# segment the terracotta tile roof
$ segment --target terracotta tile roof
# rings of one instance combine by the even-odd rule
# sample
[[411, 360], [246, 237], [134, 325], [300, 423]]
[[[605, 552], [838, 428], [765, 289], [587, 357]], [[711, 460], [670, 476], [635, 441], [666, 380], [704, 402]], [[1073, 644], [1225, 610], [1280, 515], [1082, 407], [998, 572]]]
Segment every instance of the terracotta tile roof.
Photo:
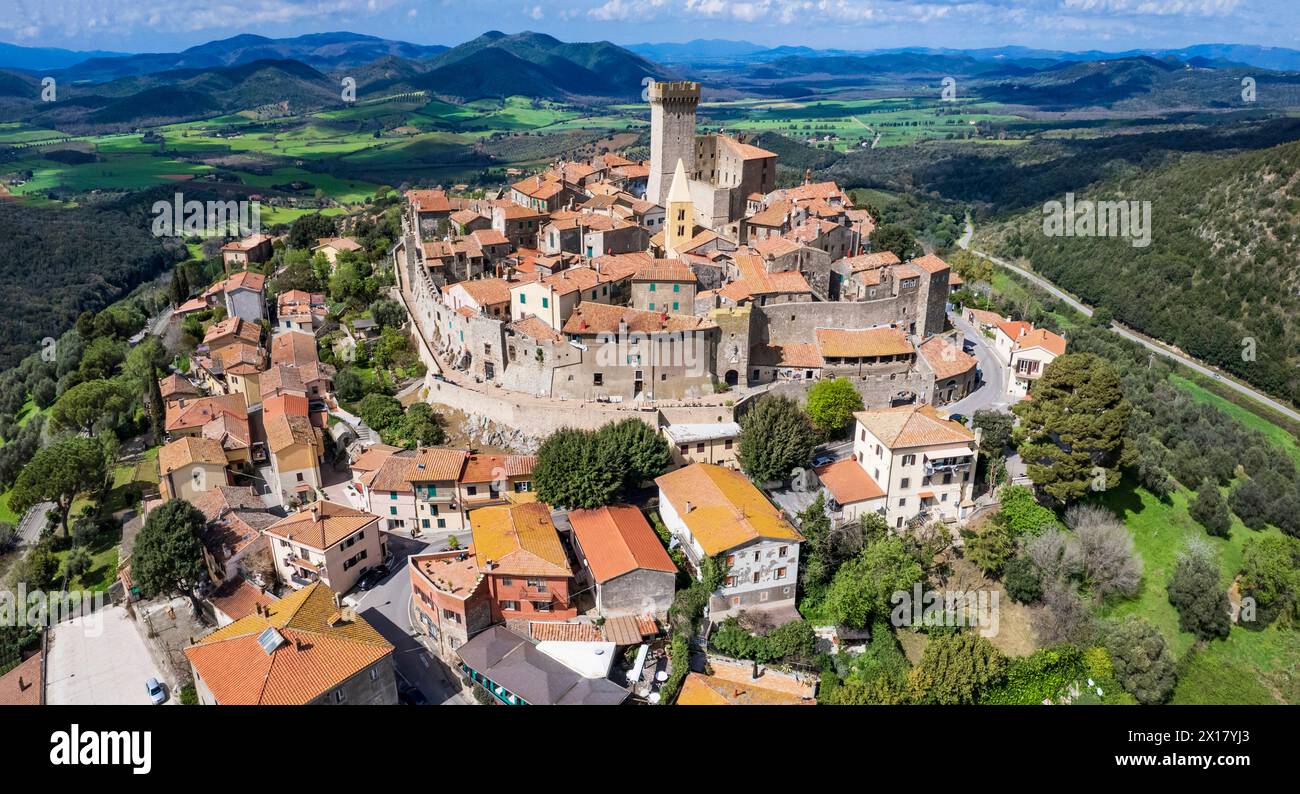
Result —
[[745, 160], [756, 159], [775, 158], [779, 156], [775, 153], [750, 144], [744, 143], [725, 135], [718, 135], [718, 139], [734, 149], [738, 156]]
[[539, 175], [522, 180], [511, 185], [512, 189], [530, 198], [546, 200], [556, 196], [564, 190], [564, 185], [559, 181]]
[[40, 705], [43, 691], [42, 666], [42, 655], [38, 652], [6, 673], [0, 676], [0, 706]]
[[530, 503], [485, 507], [470, 512], [474, 545], [485, 567], [490, 559], [494, 564], [489, 573], [522, 576], [571, 576], [568, 559], [546, 504]]
[[672, 572], [677, 570], [659, 539], [638, 508], [628, 505], [614, 505], [592, 510], [573, 510], [568, 516], [587, 563], [596, 581], [602, 583], [639, 569]]
[[271, 239], [267, 235], [259, 234], [255, 234], [237, 241], [232, 241], [223, 245], [221, 250], [242, 251], [250, 250]]
[[857, 273], [867, 270], [876, 270], [888, 266], [900, 264], [898, 256], [891, 251], [869, 253], [852, 257], [846, 257], [840, 261], [849, 267], [851, 273]]
[[182, 467], [197, 463], [215, 465], [224, 467], [228, 461], [220, 441], [200, 436], [186, 436], [168, 443], [160, 448], [158, 454], [159, 471], [164, 474], [178, 470]]
[[534, 621], [529, 623], [529, 632], [532, 639], [537, 642], [547, 641], [570, 642], [606, 642], [602, 628], [591, 623], [579, 622], [554, 622]]
[[229, 413], [240, 419], [247, 420], [247, 411], [243, 396], [236, 394], [172, 401], [166, 407], [165, 429], [169, 432], [200, 427], [212, 419], [220, 416], [224, 413]]
[[796, 541], [803, 541], [802, 536], [743, 474], [716, 465], [696, 463], [656, 478], [655, 483], [707, 555], [713, 555], [758, 538]]
[[211, 345], [213, 341], [226, 337], [233, 339], [241, 339], [250, 344], [255, 345], [260, 342], [261, 334], [261, 326], [255, 323], [250, 323], [238, 316], [232, 316], [210, 326], [204, 336], [204, 344]]
[[785, 235], [796, 243], [809, 244], [831, 233], [835, 230], [841, 228], [838, 224], [823, 219], [809, 218], [795, 226]]
[[825, 181], [827, 182], [811, 183], [774, 192], [793, 201], [805, 201], [839, 199], [847, 202], [848, 198], [834, 181]]
[[[302, 705], [316, 699], [393, 653], [393, 648], [364, 618], [336, 606], [332, 592], [322, 583], [316, 583], [269, 605], [265, 614], [251, 614], [204, 637], [198, 644], [185, 649], [186, 656], [217, 702], [226, 705]], [[268, 654], [257, 640], [268, 629], [275, 629], [284, 641]]]
[[931, 404], [911, 404], [907, 405], [857, 412], [853, 416], [888, 448], [893, 449], [949, 443], [961, 443], [974, 441], [973, 433], [961, 424], [942, 417]]
[[334, 237], [332, 238], [319, 238], [317, 246], [313, 250], [326, 247], [331, 247], [338, 251], [350, 251], [354, 252], [362, 249], [361, 245], [354, 239], [350, 237]]
[[190, 501], [208, 519], [202, 537], [205, 547], [220, 560], [237, 553], [261, 539], [261, 531], [278, 521], [281, 517], [270, 511], [263, 500], [251, 487], [220, 485], [194, 496]]
[[284, 518], [267, 528], [266, 533], [288, 539], [315, 549], [323, 551], [370, 524], [378, 521], [378, 516], [333, 502], [319, 500]]
[[583, 336], [618, 332], [625, 322], [627, 331], [647, 333], [702, 331], [718, 327], [715, 323], [705, 318], [690, 315], [653, 311], [589, 302], [581, 302], [573, 310], [562, 329], [564, 333]]
[[808, 368], [822, 368], [825, 363], [816, 345], [808, 343], [794, 343], [782, 345], [769, 345], [760, 343], [753, 346], [750, 352], [751, 363], [760, 366]]
[[276, 364], [283, 364], [287, 366], [301, 366], [318, 361], [316, 338], [311, 334], [294, 330], [286, 330], [278, 333], [271, 340], [271, 363]]
[[473, 454], [467, 458], [464, 469], [459, 478], [460, 483], [480, 483], [495, 480], [500, 476], [509, 477], [526, 476], [531, 474], [536, 462], [536, 455], [493, 455]]
[[241, 341], [234, 341], [223, 345], [214, 352], [213, 358], [220, 362], [221, 373], [245, 376], [255, 375], [263, 370], [265, 362], [265, 357], [260, 347]]
[[370, 484], [372, 490], [408, 493], [413, 491], [412, 483], [457, 481], [469, 454], [464, 450], [445, 448], [427, 448], [417, 451], [399, 452], [388, 457], [380, 463]]
[[260, 390], [265, 399], [266, 394], [273, 396], [277, 393], [291, 393], [305, 395], [307, 390], [302, 381], [300, 369], [293, 367], [289, 367], [282, 364], [278, 364], [265, 371], [259, 380]]
[[508, 304], [510, 300], [510, 289], [514, 283], [501, 278], [486, 278], [458, 282], [448, 287], [448, 291], [455, 289], [460, 289], [481, 307], [497, 304]]
[[786, 238], [775, 235], [771, 235], [750, 244], [752, 249], [765, 258], [773, 258], [789, 254], [800, 250], [800, 244]]
[[812, 293], [804, 275], [797, 270], [773, 272], [767, 271], [761, 258], [745, 255], [735, 256], [737, 266], [740, 271], [740, 281], [744, 281], [744, 288], [751, 294], [755, 295], [779, 293], [789, 293], [793, 294]]
[[1005, 318], [994, 312], [971, 308], [967, 308], [964, 313], [971, 315], [976, 322], [980, 325], [991, 326], [997, 326], [1004, 322]]
[[933, 274], [949, 270], [951, 266], [935, 254], [927, 254], [919, 258], [910, 260], [910, 264], [928, 273]]
[[1024, 321], [1003, 320], [996, 324], [997, 329], [1009, 337], [1013, 343], [1020, 339], [1023, 335], [1033, 330], [1032, 324]]
[[915, 351], [906, 334], [900, 329], [886, 326], [875, 328], [855, 330], [819, 328], [815, 331], [817, 342], [821, 355], [828, 358], [892, 356], [911, 354]]
[[225, 282], [225, 291], [229, 292], [238, 289], [248, 289], [259, 293], [263, 291], [267, 276], [261, 273], [245, 270], [231, 275]]
[[564, 295], [577, 290], [589, 289], [599, 284], [602, 280], [596, 270], [588, 267], [573, 267], [562, 270], [542, 279], [542, 283], [552, 288], [556, 294]]
[[228, 412], [213, 418], [203, 425], [200, 432], [202, 436], [219, 441], [225, 450], [234, 450], [246, 448], [252, 443], [248, 417]]
[[676, 705], [710, 705], [714, 706], [759, 705], [768, 706], [791, 705], [815, 705], [815, 700], [801, 698], [795, 695], [763, 687], [754, 682], [736, 682], [699, 673], [692, 672], [687, 675], [676, 700]]
[[431, 189], [433, 190], [407, 190], [406, 197], [417, 213], [432, 212], [451, 212], [453, 208], [443, 190]]
[[160, 393], [164, 400], [174, 397], [197, 396], [200, 392], [188, 379], [177, 373], [173, 373], [159, 380]]
[[776, 228], [788, 225], [791, 221], [790, 214], [795, 207], [791, 201], [778, 200], [746, 219], [747, 224]]
[[256, 613], [259, 607], [268, 607], [277, 600], [273, 595], [266, 593], [241, 577], [236, 577], [226, 581], [206, 599], [233, 622]]
[[696, 282], [696, 276], [686, 263], [676, 259], [656, 259], [650, 264], [642, 267], [633, 274], [633, 281], [675, 282]]
[[281, 394], [266, 399], [263, 403], [263, 412], [265, 416], [285, 415], [306, 417], [309, 415], [310, 405], [306, 397], [298, 394]]
[[856, 460], [850, 458], [837, 461], [814, 469], [823, 484], [839, 504], [846, 505], [861, 501], [881, 498], [886, 495], [884, 491]]
[[264, 424], [268, 447], [272, 453], [278, 454], [295, 445], [314, 446], [319, 432], [305, 415], [296, 415], [280, 413], [265, 415]]
[[942, 380], [958, 376], [970, 371], [979, 363], [974, 356], [967, 354], [947, 339], [937, 336], [928, 339], [918, 348], [935, 374], [936, 380]]
[[630, 278], [638, 271], [659, 260], [654, 260], [647, 252], [632, 252], [620, 254], [604, 255], [595, 259], [595, 268], [601, 277], [602, 281], [617, 281]]
[[1024, 350], [1035, 347], [1040, 347], [1058, 356], [1065, 354], [1067, 343], [1066, 339], [1052, 332], [1042, 329], [1033, 329], [1021, 336], [1016, 344], [1016, 350]]
[[351, 465], [351, 469], [355, 472], [364, 472], [377, 470], [383, 462], [396, 453], [400, 452], [402, 448], [379, 443], [368, 447]]
[[508, 326], [512, 330], [540, 342], [558, 342], [562, 340], [563, 336], [541, 319], [535, 316], [530, 316], [523, 319], [516, 321]]
[[469, 236], [477, 242], [479, 246], [498, 245], [509, 245], [510, 241], [503, 233], [494, 229], [479, 229], [471, 232]]

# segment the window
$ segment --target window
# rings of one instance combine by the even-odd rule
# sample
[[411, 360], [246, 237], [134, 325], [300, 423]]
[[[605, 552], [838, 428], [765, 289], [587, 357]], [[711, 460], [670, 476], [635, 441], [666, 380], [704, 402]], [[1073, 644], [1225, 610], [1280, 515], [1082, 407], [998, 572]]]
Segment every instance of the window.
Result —
[[655, 292], [657, 291], [657, 287], [656, 283], [651, 283], [649, 286], [649, 291], [651, 292]]
[[477, 493], [477, 485], [467, 485], [466, 491], [468, 496], [475, 496]]
[[775, 570], [774, 574], [774, 578], [779, 579], [784, 579], [786, 575], [786, 568], [782, 567]]
[[677, 293], [680, 292], [680, 284], [674, 284], [673, 287], [673, 292]]
[[437, 528], [446, 528], [446, 519], [437, 519]]
[[545, 308], [544, 309], [549, 307], [549, 298], [543, 296], [542, 301], [542, 308]]
[[898, 507], [902, 508], [906, 506], [906, 498], [900, 498], [898, 501]]
[[531, 601], [534, 611], [539, 612], [548, 612], [552, 611], [552, 604], [548, 601]]
[[391, 491], [390, 490], [389, 495], [390, 500], [396, 500], [397, 498], [397, 494], [395, 491]]
[[781, 546], [778, 550], [778, 557], [786, 557], [788, 553], [788, 546]]
[[296, 479], [299, 483], [304, 481], [304, 476], [302, 472], [296, 474]]
[[752, 581], [755, 585], [760, 582], [761, 574], [758, 572], [754, 572], [752, 576]]
[[397, 514], [397, 507], [393, 506], [394, 507], [390, 507], [390, 515], [396, 516]]
[[452, 622], [461, 623], [461, 616], [457, 613], [451, 610], [444, 608], [442, 611], [443, 618]]
[[648, 310], [652, 311], [655, 309], [655, 305], [653, 302], [649, 302], [648, 305]]
[[682, 455], [685, 455], [689, 453], [689, 445], [681, 445], [679, 450]]
[[678, 311], [679, 309], [679, 302], [675, 301], [674, 301], [672, 305], [673, 311]]
[[521, 304], [526, 304], [526, 295], [522, 294], [519, 295], [519, 300]]
[[502, 586], [513, 586], [513, 579], [510, 577], [502, 577], [501, 582]]
[[733, 439], [727, 439], [724, 443], [724, 448], [728, 450], [733, 448]]
[[421, 524], [422, 528], [426, 529], [430, 528], [430, 523], [429, 519], [421, 519]]
[[728, 575], [725, 579], [725, 586], [731, 587], [735, 586], [736, 582], [736, 577], [732, 575]]
[[902, 465], [906, 466], [910, 466], [914, 464], [916, 458], [914, 454], [903, 455], [902, 461]]
[[698, 443], [697, 442], [696, 451], [701, 453], [705, 451], [705, 444], [702, 442]]
[[344, 702], [345, 696], [344, 692], [341, 688], [334, 691], [334, 703], [340, 703]]
[[593, 385], [598, 386], [603, 386], [603, 374], [598, 372], [593, 374]]
[[734, 566], [735, 558], [734, 554], [730, 554], [725, 558], [725, 562], [728, 567]]
[[378, 668], [372, 668], [369, 672], [369, 677], [371, 681], [376, 681], [379, 677], [379, 672]]
[[906, 489], [910, 487], [910, 478], [902, 478], [900, 481], [900, 488]]
[[501, 602], [501, 609], [505, 611], [519, 611], [519, 602], [511, 600], [506, 600]]

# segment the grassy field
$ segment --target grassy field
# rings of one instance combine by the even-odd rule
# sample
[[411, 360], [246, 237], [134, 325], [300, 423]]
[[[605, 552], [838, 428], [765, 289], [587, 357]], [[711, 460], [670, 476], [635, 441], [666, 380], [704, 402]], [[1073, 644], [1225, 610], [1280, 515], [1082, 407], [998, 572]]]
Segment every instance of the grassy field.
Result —
[[1175, 703], [1300, 703], [1296, 665], [1300, 663], [1300, 632], [1272, 627], [1259, 631], [1234, 625], [1228, 639], [1199, 644], [1193, 634], [1179, 630], [1177, 610], [1168, 602], [1167, 584], [1177, 556], [1194, 539], [1206, 542], [1219, 554], [1222, 586], [1228, 587], [1240, 568], [1243, 548], [1248, 539], [1264, 534], [1247, 529], [1234, 516], [1230, 539], [1212, 538], [1187, 514], [1187, 493], [1174, 493], [1166, 504], [1144, 489], [1127, 486], [1104, 494], [1101, 502], [1122, 516], [1132, 533], [1145, 567], [1142, 591], [1137, 598], [1102, 606], [1102, 617], [1140, 616], [1161, 629], [1182, 670], [1174, 696]]
[[1261, 433], [1273, 444], [1285, 451], [1300, 468], [1300, 440], [1284, 428], [1246, 408], [1220, 396], [1191, 379], [1180, 375], [1171, 375], [1170, 381], [1188, 393], [1194, 400], [1211, 405], [1221, 410], [1243, 426]]

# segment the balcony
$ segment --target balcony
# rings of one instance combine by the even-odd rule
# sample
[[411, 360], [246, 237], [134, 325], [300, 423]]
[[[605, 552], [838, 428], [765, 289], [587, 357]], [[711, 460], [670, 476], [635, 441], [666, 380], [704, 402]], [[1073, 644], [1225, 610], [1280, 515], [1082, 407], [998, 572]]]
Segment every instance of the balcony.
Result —
[[927, 458], [924, 462], [924, 470], [925, 476], [930, 477], [937, 473], [949, 473], [969, 470], [975, 457], [958, 457], [942, 458], [931, 460]]

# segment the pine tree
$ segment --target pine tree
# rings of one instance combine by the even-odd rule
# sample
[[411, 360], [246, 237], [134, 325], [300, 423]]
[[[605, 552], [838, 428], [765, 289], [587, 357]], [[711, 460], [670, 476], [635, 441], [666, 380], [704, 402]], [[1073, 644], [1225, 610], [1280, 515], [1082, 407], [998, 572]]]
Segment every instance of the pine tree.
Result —
[[1228, 537], [1230, 533], [1231, 517], [1228, 506], [1217, 485], [1213, 480], [1206, 479], [1201, 485], [1195, 496], [1189, 505], [1189, 512], [1192, 518], [1202, 525], [1211, 536]]

